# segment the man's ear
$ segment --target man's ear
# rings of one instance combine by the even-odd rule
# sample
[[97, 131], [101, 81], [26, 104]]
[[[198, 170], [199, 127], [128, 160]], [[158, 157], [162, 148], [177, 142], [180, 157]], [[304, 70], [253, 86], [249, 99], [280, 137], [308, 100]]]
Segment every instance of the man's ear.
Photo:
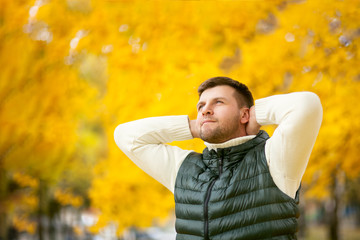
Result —
[[240, 122], [243, 124], [245, 124], [249, 122], [250, 116], [250, 112], [249, 110], [251, 109], [247, 108], [243, 108], [241, 109], [240, 110]]

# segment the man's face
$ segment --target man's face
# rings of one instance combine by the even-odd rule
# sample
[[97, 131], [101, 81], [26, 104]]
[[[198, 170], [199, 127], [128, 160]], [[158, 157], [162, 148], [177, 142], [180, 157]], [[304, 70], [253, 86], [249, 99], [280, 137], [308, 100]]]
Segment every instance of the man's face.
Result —
[[203, 140], [210, 143], [222, 143], [231, 139], [245, 135], [244, 131], [245, 127], [241, 122], [241, 118], [243, 114], [244, 108], [239, 108], [238, 104], [235, 98], [235, 89], [226, 85], [218, 86], [205, 90], [201, 95], [197, 106], [198, 114], [196, 123], [199, 129], [200, 137]]

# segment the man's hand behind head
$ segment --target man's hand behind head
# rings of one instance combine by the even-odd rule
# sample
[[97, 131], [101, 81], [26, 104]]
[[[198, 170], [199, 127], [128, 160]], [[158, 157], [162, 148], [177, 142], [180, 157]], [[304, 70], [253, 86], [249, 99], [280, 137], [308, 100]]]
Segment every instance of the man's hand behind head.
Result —
[[195, 138], [200, 138], [200, 135], [198, 126], [196, 124], [196, 120], [190, 120], [189, 118], [189, 124], [191, 133], [194, 139]]
[[252, 106], [250, 109], [250, 117], [248, 122], [246, 126], [246, 131], [247, 135], [257, 135], [259, 133], [261, 125], [256, 121], [255, 106]]

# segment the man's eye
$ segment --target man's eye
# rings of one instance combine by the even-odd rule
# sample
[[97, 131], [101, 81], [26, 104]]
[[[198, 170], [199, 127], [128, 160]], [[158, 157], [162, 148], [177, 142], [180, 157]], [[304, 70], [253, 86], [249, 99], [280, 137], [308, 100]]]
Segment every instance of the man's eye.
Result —
[[219, 100], [215, 103], [222, 103], [224, 102]]
[[202, 109], [203, 105], [201, 105], [198, 107], [198, 111], [200, 111]]

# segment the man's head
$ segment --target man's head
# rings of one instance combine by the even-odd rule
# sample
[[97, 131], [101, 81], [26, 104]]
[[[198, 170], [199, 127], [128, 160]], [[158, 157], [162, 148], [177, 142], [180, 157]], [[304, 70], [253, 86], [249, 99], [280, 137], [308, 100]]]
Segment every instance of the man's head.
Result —
[[246, 125], [249, 119], [249, 108], [255, 104], [251, 93], [245, 85], [227, 77], [216, 77], [207, 80], [200, 85], [198, 89], [199, 97], [199, 102], [197, 106], [198, 113], [197, 120], [197, 125], [199, 129], [200, 138], [211, 143], [222, 143], [234, 138], [247, 135], [246, 132]]
[[249, 108], [254, 105], [254, 100], [252, 94], [246, 85], [227, 77], [215, 77], [209, 79], [205, 81], [199, 86], [198, 91], [199, 97], [201, 97], [201, 95], [205, 90], [218, 86], [229, 86], [235, 89], [235, 94], [234, 96], [238, 102], [239, 108], [245, 106]]

